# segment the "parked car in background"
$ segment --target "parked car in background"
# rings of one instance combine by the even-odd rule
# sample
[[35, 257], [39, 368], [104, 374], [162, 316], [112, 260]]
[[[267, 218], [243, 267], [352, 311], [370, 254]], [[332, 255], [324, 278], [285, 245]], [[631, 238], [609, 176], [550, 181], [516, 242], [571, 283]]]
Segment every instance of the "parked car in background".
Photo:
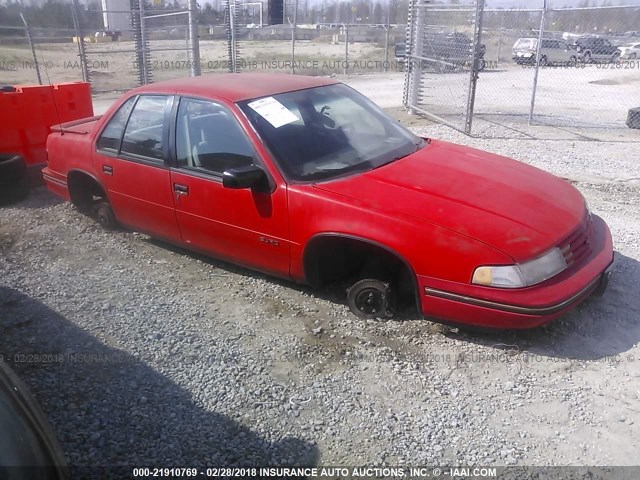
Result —
[[612, 237], [604, 220], [590, 213], [582, 195], [568, 182], [528, 165], [498, 155], [438, 140], [417, 137], [356, 91], [330, 78], [245, 73], [194, 77], [146, 85], [126, 93], [103, 115], [54, 127], [47, 143], [48, 164], [43, 173], [47, 187], [109, 227], [117, 223], [184, 247], [315, 287], [334, 282], [348, 286], [346, 300], [353, 314], [366, 318], [393, 316], [398, 298], [416, 306], [424, 316], [461, 324], [503, 328], [529, 328], [551, 321], [606, 286], [613, 260]]
[[[466, 69], [471, 68], [470, 62], [473, 56], [473, 40], [465, 34], [460, 32], [453, 32], [444, 34], [446, 33], [427, 34], [424, 38], [422, 43], [423, 49], [423, 56], [434, 60], [435, 67], [442, 70], [452, 70], [462, 67]], [[486, 51], [486, 45], [480, 44], [478, 47], [478, 57], [480, 61], [478, 66], [479, 70], [484, 70], [484, 55]]]
[[[423, 55], [427, 60], [422, 61], [438, 71], [448, 71], [462, 68], [467, 69], [471, 69], [471, 59], [472, 43], [471, 39], [464, 34], [460, 33], [452, 33], [448, 34], [431, 34], [426, 36], [423, 42]], [[394, 48], [395, 58], [400, 62], [406, 62], [407, 51], [405, 43], [397, 43]], [[486, 51], [486, 46], [482, 43], [478, 48], [478, 71], [484, 70], [485, 66], [484, 55]]]
[[406, 44], [404, 43], [396, 43], [394, 47], [394, 55], [396, 60], [400, 62], [404, 62], [405, 61], [407, 52], [406, 51]]
[[608, 39], [600, 37], [582, 37], [575, 40], [575, 47], [578, 55], [578, 59], [586, 63], [595, 62], [610, 62], [615, 61], [620, 58], [621, 53], [620, 49], [611, 43]]
[[624, 46], [618, 47], [620, 51], [620, 59], [627, 60], [640, 59], [640, 41], [635, 43], [630, 43]]
[[[540, 58], [539, 65], [556, 64], [574, 64], [577, 60], [577, 53], [568, 43], [563, 40], [557, 39], [542, 39], [542, 43], [540, 49]], [[535, 64], [538, 44], [538, 38], [530, 37], [520, 38], [514, 43], [512, 50], [512, 57], [515, 62], [519, 64]]]

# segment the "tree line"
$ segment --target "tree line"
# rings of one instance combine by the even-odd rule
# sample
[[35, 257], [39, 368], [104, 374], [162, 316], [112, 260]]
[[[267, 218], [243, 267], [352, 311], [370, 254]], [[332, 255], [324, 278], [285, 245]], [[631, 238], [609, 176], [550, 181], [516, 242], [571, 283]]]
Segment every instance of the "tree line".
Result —
[[[328, 23], [397, 24], [404, 24], [407, 20], [409, 0], [389, 0], [385, 2], [378, 0], [324, 0], [313, 5], [309, 0], [298, 0], [297, 23]], [[24, 5], [20, 0], [9, 0], [0, 5], [0, 34], [10, 34], [12, 30], [1, 27], [22, 27], [21, 12], [31, 28], [73, 29], [72, 5], [70, 1], [48, 0], [40, 5]], [[101, 2], [97, 0], [90, 0], [85, 3], [78, 3], [78, 15], [83, 30], [99, 30], [103, 28]], [[200, 25], [222, 24], [225, 17], [225, 5], [223, 0], [213, 0], [213, 2], [198, 5]], [[145, 1], [146, 11], [184, 9], [187, 5], [187, 0], [161, 2]], [[240, 6], [238, 13], [238, 24], [259, 23], [259, 13], [257, 8], [250, 6]], [[293, 0], [285, 0], [285, 23], [293, 20]], [[155, 20], [156, 24], [174, 25], [176, 20], [169, 17], [165, 21]], [[267, 22], [266, 2], [263, 21]]]

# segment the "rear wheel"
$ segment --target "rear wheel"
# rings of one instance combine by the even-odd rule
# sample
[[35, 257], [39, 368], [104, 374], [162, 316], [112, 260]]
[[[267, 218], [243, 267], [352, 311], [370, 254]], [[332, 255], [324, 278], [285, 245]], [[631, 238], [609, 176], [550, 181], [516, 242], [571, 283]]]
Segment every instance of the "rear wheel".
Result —
[[392, 318], [395, 312], [395, 298], [390, 284], [376, 279], [364, 279], [357, 282], [348, 290], [347, 295], [348, 304], [351, 311], [357, 316], [361, 318], [371, 319], [376, 318]]
[[96, 219], [100, 225], [104, 228], [108, 230], [112, 230], [117, 226], [117, 222], [113, 210], [108, 202], [104, 201], [99, 201], [95, 207], [95, 211]]

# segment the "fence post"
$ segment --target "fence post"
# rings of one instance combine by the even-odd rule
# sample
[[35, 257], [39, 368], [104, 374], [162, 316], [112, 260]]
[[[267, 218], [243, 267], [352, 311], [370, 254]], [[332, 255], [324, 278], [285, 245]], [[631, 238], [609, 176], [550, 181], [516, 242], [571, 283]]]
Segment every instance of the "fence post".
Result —
[[345, 23], [344, 25], [343, 23], [345, 35], [345, 58], [343, 66], [343, 72], [345, 75], [348, 74], [349, 68], [349, 40], [348, 27], [348, 23]]
[[540, 27], [537, 46], [536, 50], [535, 65], [533, 85], [528, 125], [531, 126], [533, 118], [533, 114], [535, 106], [535, 102], [539, 70], [540, 54], [544, 30], [545, 21], [545, 17], [547, 9], [547, 0], [544, 0], [543, 5], [543, 9], [541, 13]]
[[198, 21], [197, 0], [189, 0], [188, 21], [189, 39], [188, 58], [190, 62], [190, 77], [201, 76], [200, 54], [199, 49], [199, 28]]
[[472, 49], [472, 63], [470, 77], [469, 90], [467, 100], [467, 104], [465, 126], [465, 132], [468, 136], [471, 134], [477, 82], [480, 65], [480, 59], [478, 53], [481, 43], [483, 14], [484, 10], [484, 0], [477, 0], [474, 25], [475, 25]]
[[78, 0], [73, 0], [72, 7], [72, 14], [75, 34], [77, 39], [79, 58], [81, 63], [82, 77], [84, 82], [89, 82], [90, 80], [88, 67], [88, 63], [86, 54], [84, 42], [84, 37], [80, 25], [78, 15]]
[[422, 62], [423, 44], [424, 30], [426, 22], [426, 9], [421, 8], [420, 0], [415, 0], [415, 32], [411, 32], [411, 39], [414, 40], [410, 46], [410, 55], [405, 51], [405, 68], [409, 68], [409, 113], [412, 114], [416, 112], [412, 107], [418, 104], [422, 70]]
[[142, 52], [143, 64], [142, 68], [144, 85], [151, 82], [151, 78], [149, 69], [150, 65], [150, 53], [148, 43], [148, 35], [145, 16], [145, 5], [144, 7], [145, 0], [139, 0], [140, 18], [140, 31], [142, 47]]
[[24, 25], [27, 38], [30, 47], [38, 81], [39, 85], [43, 84], [41, 76], [38, 62], [34, 46], [31, 35], [30, 29], [22, 13], [20, 13], [20, 16]]
[[293, 20], [290, 24], [291, 28], [291, 70], [292, 74], [295, 74], [295, 44], [296, 40], [297, 20], [298, 0], [293, 0]]
[[387, 15], [387, 19], [385, 29], [385, 49], [383, 69], [386, 74], [388, 72], [389, 54], [388, 56], [389, 50], [389, 44], [390, 22], [390, 2], [388, 2]]

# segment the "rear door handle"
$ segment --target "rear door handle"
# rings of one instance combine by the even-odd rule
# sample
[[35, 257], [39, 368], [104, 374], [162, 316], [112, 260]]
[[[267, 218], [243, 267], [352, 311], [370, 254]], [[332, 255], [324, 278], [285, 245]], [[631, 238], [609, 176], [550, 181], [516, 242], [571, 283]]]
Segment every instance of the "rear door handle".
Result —
[[112, 167], [108, 165], [104, 165], [102, 166], [102, 170], [105, 174], [109, 175], [113, 175], [113, 167]]
[[182, 195], [184, 196], [188, 195], [189, 191], [189, 190], [188, 186], [186, 186], [178, 184], [174, 184], [174, 190], [178, 195]]

